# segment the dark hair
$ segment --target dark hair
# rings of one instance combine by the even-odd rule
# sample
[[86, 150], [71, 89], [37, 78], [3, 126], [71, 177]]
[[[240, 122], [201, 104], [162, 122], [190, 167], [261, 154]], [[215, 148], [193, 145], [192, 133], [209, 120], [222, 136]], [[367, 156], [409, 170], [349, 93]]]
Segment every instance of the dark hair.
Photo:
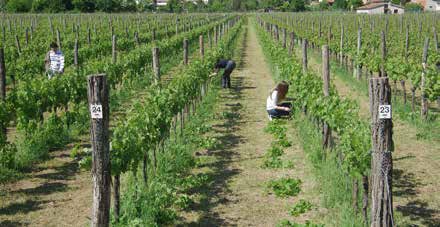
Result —
[[288, 82], [284, 81], [281, 81], [281, 82], [277, 84], [277, 85], [273, 91], [278, 91], [277, 98], [278, 100], [282, 100], [285, 99], [287, 93], [289, 88], [289, 86]]
[[51, 42], [50, 47], [50, 48], [54, 49], [58, 48], [58, 44], [55, 42]]

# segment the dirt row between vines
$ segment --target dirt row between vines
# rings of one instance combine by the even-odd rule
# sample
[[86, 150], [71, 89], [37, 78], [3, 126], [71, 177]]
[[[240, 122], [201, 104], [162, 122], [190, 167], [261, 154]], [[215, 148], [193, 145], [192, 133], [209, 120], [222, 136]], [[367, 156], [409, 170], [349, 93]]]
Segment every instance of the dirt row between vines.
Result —
[[[205, 159], [209, 160], [205, 166], [195, 170], [196, 173], [208, 173], [214, 180], [213, 184], [199, 192], [199, 198], [193, 208], [184, 215], [181, 226], [274, 226], [282, 219], [303, 223], [307, 220], [319, 220], [319, 216], [326, 210], [317, 208], [297, 218], [290, 217], [287, 210], [301, 198], [309, 201], [318, 207], [320, 203], [319, 192], [311, 172], [312, 167], [307, 164], [305, 155], [297, 138], [297, 130], [289, 129], [288, 138], [292, 143], [292, 147], [286, 149], [283, 159], [293, 161], [295, 167], [291, 169], [266, 169], [262, 168], [264, 154], [271, 144], [272, 136], [264, 132], [268, 120], [265, 108], [266, 97], [275, 84], [271, 76], [271, 72], [266, 62], [260, 45], [257, 40], [255, 28], [249, 25], [243, 53], [243, 65], [232, 73], [232, 89], [221, 91], [216, 111], [219, 116], [224, 115], [233, 116], [226, 120], [220, 117], [212, 122], [213, 126], [213, 137], [218, 139], [221, 143], [220, 149], [204, 152]], [[279, 198], [267, 193], [266, 185], [270, 180], [277, 179], [283, 177], [297, 178], [302, 180], [301, 192], [298, 196], [287, 198]]]
[[[427, 226], [438, 226], [440, 221], [440, 181], [438, 175], [440, 167], [440, 144], [433, 141], [429, 141], [417, 138], [417, 129], [396, 117], [393, 118], [394, 129], [393, 139], [395, 144], [395, 150], [393, 153], [394, 168], [393, 173], [393, 180], [394, 208], [399, 219], [404, 220], [404, 224], [413, 224]], [[364, 94], [356, 90], [337, 76], [336, 70], [331, 68], [331, 79], [341, 97], [347, 98], [357, 102], [360, 109], [360, 116], [366, 119], [370, 119], [369, 98]], [[321, 75], [322, 67], [320, 63], [319, 54], [311, 50], [312, 54], [309, 54], [309, 68], [318, 75]], [[297, 47], [296, 52], [297, 56], [302, 56], [301, 51]], [[335, 66], [333, 61], [332, 66]]]

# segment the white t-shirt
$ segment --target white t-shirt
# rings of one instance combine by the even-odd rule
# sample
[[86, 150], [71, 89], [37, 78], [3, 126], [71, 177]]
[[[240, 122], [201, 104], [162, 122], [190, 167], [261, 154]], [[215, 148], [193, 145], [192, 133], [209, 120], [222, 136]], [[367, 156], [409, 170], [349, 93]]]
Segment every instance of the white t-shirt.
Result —
[[268, 110], [272, 110], [275, 109], [278, 103], [277, 97], [278, 91], [274, 90], [276, 91], [273, 91], [267, 99], [266, 109]]

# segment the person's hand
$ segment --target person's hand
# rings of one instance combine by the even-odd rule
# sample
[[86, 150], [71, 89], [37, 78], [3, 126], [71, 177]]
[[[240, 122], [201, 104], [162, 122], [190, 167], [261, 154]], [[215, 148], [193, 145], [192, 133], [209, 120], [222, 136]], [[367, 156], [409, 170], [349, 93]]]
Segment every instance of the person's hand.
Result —
[[290, 108], [288, 107], [284, 107], [285, 112], [286, 111], [290, 111]]

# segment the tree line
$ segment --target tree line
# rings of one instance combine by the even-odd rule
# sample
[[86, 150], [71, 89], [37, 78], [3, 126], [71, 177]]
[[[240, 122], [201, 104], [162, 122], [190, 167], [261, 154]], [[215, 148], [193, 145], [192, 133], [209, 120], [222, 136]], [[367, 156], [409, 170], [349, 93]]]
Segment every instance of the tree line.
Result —
[[[273, 10], [287, 12], [310, 11], [333, 10], [353, 10], [362, 5], [362, 0], [336, 0], [331, 4], [326, 0], [320, 2], [308, 0], [167, 0], [167, 5], [158, 7], [157, 0], [0, 0], [0, 12], [21, 13], [27, 12], [38, 13], [78, 12], [150, 12], [154, 11], [175, 13], [190, 12], [220, 12], [243, 11], [269, 11]], [[406, 4], [407, 11], [422, 11], [421, 6], [417, 4]], [[404, 5], [407, 0], [392, 0], [393, 3]]]
[[207, 1], [201, 0], [168, 0], [166, 6], [158, 7], [156, 4], [157, 0], [0, 0], [0, 12], [21, 13], [27, 12], [38, 13], [78, 12], [143, 12], [150, 11], [171, 12], [175, 13], [182, 12], [217, 12], [240, 11], [272, 10], [289, 11], [302, 11], [306, 10], [306, 6], [310, 0], [211, 0]]

